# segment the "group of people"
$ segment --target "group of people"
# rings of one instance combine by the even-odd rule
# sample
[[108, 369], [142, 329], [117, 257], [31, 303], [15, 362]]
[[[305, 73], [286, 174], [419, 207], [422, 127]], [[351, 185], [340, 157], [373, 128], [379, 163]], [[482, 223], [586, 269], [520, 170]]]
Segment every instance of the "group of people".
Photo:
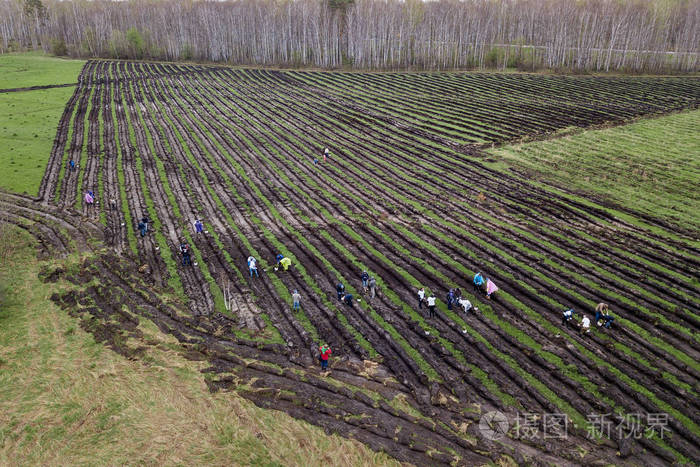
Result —
[[[376, 297], [377, 282], [375, 278], [369, 275], [367, 271], [363, 270], [360, 276], [361, 285], [364, 293], [369, 295], [370, 299], [372, 299]], [[349, 307], [354, 307], [353, 295], [345, 291], [345, 285], [340, 281], [336, 286], [337, 299]]]
[[473, 282], [475, 292], [485, 295], [486, 299], [490, 299], [492, 294], [498, 291], [499, 289], [493, 281], [489, 278], [484, 278], [481, 272], [479, 272], [474, 275]]
[[376, 294], [376, 288], [377, 286], [376, 279], [368, 274], [367, 271], [363, 271], [360, 277], [364, 293], [369, 293], [370, 298], [374, 298]]
[[[573, 309], [569, 308], [563, 312], [562, 325], [568, 327], [573, 326], [578, 327], [581, 334], [585, 334], [590, 333], [591, 323], [590, 318], [584, 314], [580, 322], [577, 322], [574, 317], [575, 313]], [[606, 303], [599, 303], [595, 309], [594, 323], [600, 327], [610, 328], [615, 318], [611, 315], [609, 305]]]
[[[281, 268], [284, 272], [288, 270], [292, 263], [290, 258], [284, 256], [284, 255], [280, 253], [275, 256], [275, 263], [274, 270], [277, 271]], [[249, 256], [247, 260], [249, 271], [250, 277], [260, 277], [257, 266], [258, 262], [254, 256]]]
[[345, 285], [340, 281], [336, 286], [337, 297], [339, 301], [352, 308], [354, 307], [353, 295], [349, 293], [346, 293], [345, 289]]
[[[323, 161], [326, 162], [329, 155], [330, 155], [330, 151], [329, 148], [326, 147], [324, 150], [323, 155]], [[317, 156], [314, 156], [314, 157], [313, 161], [315, 165], [317, 165], [319, 161]]]
[[280, 253], [281, 254], [277, 254], [276, 259], [276, 264], [274, 268], [276, 272], [277, 271], [281, 268], [283, 271], [287, 271], [291, 265], [291, 259], [287, 257], [286, 257]]
[[[448, 290], [446, 297], [447, 310], [451, 310], [458, 305], [466, 314], [471, 310], [478, 311], [467, 298], [463, 297], [460, 288]], [[473, 276], [473, 284], [475, 292], [483, 295], [488, 299], [499, 290], [495, 283], [489, 278], [484, 278], [483, 273], [479, 272]], [[437, 299], [434, 293], [425, 291], [422, 286], [418, 291], [418, 308], [423, 309], [424, 304], [428, 309], [430, 318], [437, 317], [436, 308]], [[574, 310], [570, 308], [563, 312], [562, 324], [566, 326], [574, 325], [578, 326], [582, 334], [589, 333], [591, 324], [588, 316], [584, 315], [580, 323], [574, 320]], [[596, 308], [594, 322], [599, 326], [610, 328], [614, 318], [610, 315], [609, 305], [605, 303], [599, 303]], [[371, 298], [376, 297], [377, 280], [365, 270], [359, 275], [363, 291]], [[348, 307], [354, 307], [353, 294], [346, 292], [344, 283], [340, 282], [336, 285], [337, 299]], [[321, 344], [319, 348], [319, 360], [323, 371], [327, 371], [331, 350], [327, 344]], [[291, 265], [291, 259], [280, 253], [275, 256], [275, 271], [282, 270], [287, 271]], [[182, 258], [183, 266], [191, 265], [191, 252], [187, 242], [184, 238], [179, 248]], [[249, 256], [247, 260], [250, 277], [259, 277], [257, 259], [253, 256]], [[138, 228], [143, 238], [148, 232], [151, 221], [145, 214], [138, 223]], [[301, 296], [296, 288], [291, 295], [293, 310], [300, 310]], [[202, 233], [204, 228], [201, 219], [196, 219], [193, 224], [196, 234]], [[94, 200], [94, 194], [89, 190], [85, 196], [86, 203], [91, 204]], [[330, 153], [327, 147], [323, 153], [324, 162]], [[71, 160], [70, 168], [74, 171], [74, 161]], [[319, 162], [314, 158], [315, 163]]]
[[[474, 307], [467, 297], [463, 297], [460, 288], [449, 289], [446, 298], [447, 309], [452, 311], [455, 306], [461, 307], [466, 314], [471, 310], [478, 311], [478, 308]], [[492, 294], [499, 290], [492, 280], [488, 278], [484, 279], [483, 274], [479, 272], [474, 275], [473, 282], [475, 293], [485, 295], [487, 299], [490, 299]], [[428, 309], [428, 316], [432, 318], [436, 316], [436, 305], [437, 299], [433, 293], [426, 293], [425, 289], [421, 287], [418, 291], [418, 307], [422, 310], [424, 303]]]
[[[461, 307], [464, 313], [467, 313], [471, 310], [478, 311], [478, 309], [474, 307], [468, 298], [462, 296], [461, 290], [458, 288], [456, 289], [450, 289], [446, 296], [446, 302], [448, 310], [452, 310], [456, 306]], [[427, 306], [430, 318], [437, 316], [436, 311], [436, 307], [437, 297], [432, 293], [426, 293], [425, 289], [422, 287], [418, 289], [418, 308], [422, 309], [424, 304]]]

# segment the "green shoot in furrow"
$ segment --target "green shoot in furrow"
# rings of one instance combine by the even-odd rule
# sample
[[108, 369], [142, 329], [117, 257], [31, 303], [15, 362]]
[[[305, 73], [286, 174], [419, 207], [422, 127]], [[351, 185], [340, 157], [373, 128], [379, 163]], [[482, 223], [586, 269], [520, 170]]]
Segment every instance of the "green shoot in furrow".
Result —
[[60, 200], [60, 192], [61, 182], [65, 176], [69, 176], [67, 166], [69, 159], [69, 154], [72, 144], [72, 140], [75, 130], [76, 118], [82, 97], [85, 91], [78, 85], [76, 88], [76, 93], [80, 93], [80, 97], [75, 98], [74, 107], [69, 122], [68, 132], [62, 154], [58, 177], [53, 196], [55, 204]]
[[[119, 189], [119, 194], [121, 206], [127, 230], [127, 241], [134, 256], [138, 256], [138, 247], [136, 238], [136, 234], [132, 220], [133, 216], [130, 211], [126, 189], [126, 178], [124, 173], [123, 156], [119, 134], [119, 122], [116, 113], [116, 92], [114, 88], [115, 84], [115, 80], [110, 80], [109, 85], [109, 95], [111, 114], [111, 124], [114, 131], [114, 141], [117, 149], [116, 160], [117, 174]], [[110, 64], [109, 73], [113, 73], [112, 67]], [[105, 112], [104, 107], [101, 111]], [[118, 72], [114, 71], [115, 75]]]
[[[426, 375], [433, 380], [439, 380], [437, 373], [429, 366], [401, 336], [391, 325], [383, 321], [379, 315], [374, 310], [370, 310], [372, 314], [381, 320], [379, 322], [406, 351], [410, 355], [414, 358], [416, 362]], [[232, 163], [242, 178], [248, 181], [252, 188], [256, 193], [259, 199], [266, 203], [270, 211], [290, 232], [295, 231], [287, 223], [270, 201], [265, 198], [256, 185], [252, 182], [238, 163], [229, 156], [228, 158]], [[258, 151], [256, 146], [252, 145], [244, 136], [237, 134], [238, 137], [246, 141], [248, 145], [262, 157], [264, 156]], [[219, 147], [223, 154], [229, 154], [223, 148]], [[357, 330], [352, 333], [357, 335]], [[336, 270], [335, 276], [339, 276]], [[322, 256], [317, 257], [322, 258]]]
[[[142, 114], [140, 106], [136, 99], [136, 94], [134, 88], [134, 82], [130, 80], [129, 87], [135, 104], [134, 106], [140, 125], [141, 131], [145, 134], [148, 146], [153, 157], [161, 184], [166, 194], [168, 200], [172, 208], [176, 220], [181, 224], [185, 223], [177, 201], [168, 180], [164, 165], [155, 147], [149, 127], [146, 123]], [[215, 310], [221, 312], [225, 312], [225, 306], [223, 293], [211, 274], [207, 265], [204, 261], [192, 238], [189, 230], [185, 228], [180, 234], [187, 239], [187, 243], [191, 245], [191, 249], [203, 275], [208, 284], [215, 306]], [[153, 119], [158, 126], [157, 119]], [[167, 140], [165, 137], [160, 140]]]
[[[95, 93], [95, 86], [91, 86], [90, 89], [87, 100], [87, 106], [84, 115], [82, 130], [83, 130], [80, 154], [80, 160], [75, 162], [78, 166], [77, 171], [76, 193], [75, 208], [79, 211], [81, 211], [83, 206], [83, 196], [80, 194], [83, 193], [83, 179], [88, 167], [89, 151], [88, 145], [90, 120], [89, 119], [90, 111], [93, 105], [93, 97]], [[100, 195], [100, 193], [96, 193], [96, 197]], [[69, 196], [67, 192], [65, 196]]]
[[[353, 99], [357, 102], [362, 102], [370, 108], [378, 108], [393, 114], [406, 115], [421, 127], [433, 131], [437, 134], [445, 134], [464, 138], [465, 126], [470, 133], [471, 141], [462, 139], [455, 142], [463, 144], [476, 143], [484, 143], [497, 139], [506, 139], [507, 135], [502, 134], [501, 130], [509, 131], [505, 128], [493, 128], [471, 117], [461, 116], [457, 117], [449, 108], [442, 109], [430, 106], [431, 102], [424, 100], [420, 103], [426, 104], [419, 106], [410, 102], [415, 98], [412, 92], [403, 93], [398, 89], [388, 90], [373, 77], [373, 81], [371, 85], [364, 81], [358, 83], [347, 79], [348, 74], [335, 74], [331, 76], [327, 74], [298, 72], [289, 72], [293, 77], [318, 87], [322, 87], [335, 94]], [[419, 114], [425, 112], [426, 108], [446, 118], [438, 118], [439, 125], [432, 125], [430, 121], [435, 121], [435, 117]], [[406, 96], [409, 100], [401, 100], [401, 106], [384, 99], [396, 100]], [[418, 113], [405, 112], [406, 108]], [[371, 100], [363, 96], [372, 96]]]
[[[415, 313], [411, 308], [404, 304], [402, 304], [403, 306], [408, 308], [408, 311], [404, 308], [406, 312], [415, 314]], [[445, 342], [443, 339], [443, 344], [447, 344], [445, 348], [451, 348], [452, 346], [449, 342]], [[333, 196], [328, 193], [324, 193], [326, 197], [330, 196], [332, 197]], [[336, 248], [342, 248], [342, 246], [336, 243]], [[421, 322], [424, 322], [421, 317], [418, 316], [418, 320]], [[334, 241], [332, 237], [329, 236], [328, 239], [330, 241]], [[360, 237], [355, 240], [361, 241]], [[437, 331], [433, 330], [434, 333], [437, 334]], [[287, 184], [291, 183], [291, 181], [290, 180]], [[339, 202], [335, 200], [333, 200], [337, 203]], [[365, 245], [363, 246], [367, 247], [369, 246]], [[374, 253], [378, 255], [378, 252]], [[398, 297], [392, 297], [396, 299]], [[285, 176], [283, 175], [281, 174], [281, 176]], [[319, 206], [316, 207], [319, 208]]]
[[[344, 315], [335, 307], [331, 303], [310, 275], [296, 259], [294, 255], [280, 242], [258, 221], [257, 223], [259, 227], [263, 228], [267, 238], [283, 252], [296, 262], [296, 269], [301, 275], [305, 282], [321, 297], [324, 304], [331, 309], [336, 308], [336, 315], [349, 332], [357, 339], [359, 344], [369, 352], [370, 356], [376, 357], [377, 353], [358, 331], [351, 326]], [[285, 221], [289, 231], [295, 234], [298, 240], [308, 244], [308, 241], [298, 232], [287, 225]], [[210, 138], [217, 146], [221, 154], [227, 154], [227, 152], [214, 138]], [[301, 312], [297, 312], [297, 317], [302, 322], [309, 320]], [[308, 331], [317, 338], [317, 333], [315, 329], [308, 321], [309, 328]], [[211, 133], [205, 128], [204, 133], [211, 137]], [[253, 216], [251, 211], [251, 218], [257, 221], [257, 216]], [[286, 288], [283, 288], [286, 292], [283, 297], [289, 294]], [[316, 251], [319, 258], [322, 258], [320, 252]], [[291, 301], [291, 297], [286, 297], [287, 301]], [[270, 277], [275, 277], [273, 273]], [[235, 191], [232, 186], [232, 191]]]
[[[514, 248], [519, 249], [527, 254], [541, 258], [544, 264], [559, 270], [559, 274], [571, 276], [580, 283], [586, 284], [591, 288], [614, 298], [619, 302], [625, 303], [647, 315], [653, 317], [666, 325], [695, 339], [700, 341], [700, 335], [693, 333], [683, 326], [668, 319], [662, 315], [637, 306], [634, 302], [626, 297], [607, 289], [602, 288], [582, 275], [562, 266], [540, 253], [534, 251], [506, 236], [499, 235], [502, 241], [508, 243]], [[485, 248], [490, 249], [504, 257], [511, 264], [518, 264], [532, 274], [548, 283], [552, 287], [567, 291], [581, 300], [588, 303], [593, 308], [596, 304], [571, 290], [563, 288], [559, 282], [555, 281], [535, 268], [523, 264], [511, 255], [506, 254], [501, 250], [484, 241], [482, 237], [466, 232], [464, 233]], [[696, 365], [692, 358], [685, 356], [680, 358], [690, 365]], [[676, 308], [673, 304], [660, 299], [656, 299], [670, 308]], [[626, 286], [631, 287], [634, 285], [621, 279], [615, 278]], [[663, 349], [673, 353], [675, 349], [666, 345]], [[637, 326], [622, 317], [620, 319], [631, 326]], [[649, 334], [644, 330], [644, 334], [647, 338]], [[645, 295], [653, 297], [648, 291]], [[496, 233], [491, 231], [492, 235]]]
[[[132, 124], [128, 105], [124, 95], [127, 91], [122, 89], [120, 103], [123, 107], [126, 123], [128, 129], [129, 141], [134, 149], [133, 155], [140, 183], [149, 217], [151, 219], [158, 222], [157, 210], [151, 197], [136, 139], [134, 126]], [[168, 284], [177, 295], [185, 301], [187, 301], [182, 283], [179, 275], [177, 271], [176, 259], [171, 247], [162, 231], [155, 230], [154, 235], [160, 248], [160, 255], [165, 263], [168, 274]], [[127, 224], [132, 223], [131, 219], [127, 219]], [[166, 252], [172, 252], [168, 255]]]
[[[599, 366], [605, 366], [627, 384], [634, 389], [642, 393], [660, 408], [675, 417], [689, 429], [694, 432], [698, 432], [698, 428], [693, 421], [665, 402], [657, 398], [655, 394], [642, 385], [633, 380], [627, 375], [623, 373], [613, 365], [602, 359], [576, 341], [566, 333], [560, 333], [562, 331], [541, 315], [522, 305], [505, 291], [502, 290], [497, 293], [507, 301], [536, 321], [544, 328], [554, 335], [562, 335], [570, 340], [578, 348], [580, 352], [586, 353], [588, 358], [595, 362]], [[502, 271], [499, 273], [506, 277], [510, 275]], [[464, 271], [469, 275], [473, 274], [473, 271]], [[449, 237], [445, 237], [445, 241], [450, 241]], [[516, 280], [512, 275], [511, 280]], [[527, 285], [521, 282], [521, 285], [525, 286]]]
[[[400, 99], [400, 104], [391, 103], [391, 108], [411, 109], [424, 114], [427, 110], [439, 116], [435, 118], [429, 115], [421, 115], [419, 119], [429, 122], [438, 120], [440, 125], [463, 132], [466, 126], [470, 132], [479, 134], [482, 139], [495, 140], [503, 140], [514, 136], [512, 130], [514, 124], [506, 120], [502, 121], [500, 126], [496, 128], [483, 121], [474, 119], [475, 112], [466, 113], [459, 108], [457, 103], [453, 102], [454, 106], [437, 105], [440, 101], [437, 93], [433, 91], [424, 94], [416, 87], [416, 83], [408, 83], [404, 86], [397, 86], [396, 80], [400, 75], [392, 76], [388, 79], [380, 74], [359, 74], [339, 73], [324, 76], [327, 80], [331, 79], [333, 84], [357, 90], [363, 95], [370, 95], [365, 91], [370, 90], [371, 95], [390, 98], [395, 101]], [[295, 77], [299, 74], [291, 71], [290, 75]]]
[[[192, 139], [200, 153], [206, 156], [223, 179], [227, 181], [228, 186], [232, 193], [236, 192], [223, 170], [218, 165], [212, 155], [208, 152], [198, 136], [184, 119], [179, 118], [180, 114], [176, 107], [171, 105], [170, 109], [179, 123], [187, 132], [188, 137]], [[286, 286], [277, 275], [270, 273], [268, 275], [279, 297], [285, 302], [291, 303], [291, 294]], [[293, 313], [305, 329], [314, 339], [318, 340], [318, 331], [305, 314], [301, 310]], [[174, 124], [174, 120], [167, 116], [169, 122], [177, 135], [183, 150], [194, 167], [199, 166], [189, 147], [184, 141], [178, 127]], [[263, 236], [279, 251], [292, 258], [291, 252], [280, 242], [274, 236], [268, 229], [262, 229]], [[262, 228], [262, 223], [241, 198], [241, 204], [249, 213], [249, 219]], [[260, 260], [261, 267], [265, 268], [267, 263], [251, 245], [251, 249]], [[217, 203], [223, 212], [227, 211], [217, 195]], [[208, 188], [210, 188], [208, 180], [202, 169], [200, 176], [207, 181]], [[170, 88], [172, 99], [178, 100]], [[229, 222], [231, 226], [236, 225], [231, 218]], [[199, 122], [195, 117], [194, 122]], [[164, 111], [163, 115], [167, 115]]]
[[[634, 357], [636, 359], [642, 364], [650, 368], [655, 369], [649, 362], [627, 347], [620, 343], [616, 342], [616, 346], [627, 354]], [[668, 379], [686, 390], [691, 390], [689, 385], [678, 380], [675, 376], [668, 374], [667, 380]], [[625, 323], [629, 326], [633, 326], [634, 330], [641, 329], [636, 324], [630, 322], [622, 317], [619, 317], [618, 321]], [[526, 249], [529, 254], [543, 258], [543, 261], [550, 265], [551, 262], [542, 255], [533, 251]], [[516, 243], [508, 237], [499, 235], [499, 238], [505, 242], [514, 244], [517, 247]], [[643, 336], [648, 340], [649, 336], [647, 331], [642, 328], [638, 333]], [[529, 232], [523, 231], [516, 228], [512, 225], [508, 226], [515, 228], [520, 233], [530, 237]], [[547, 247], [558, 251], [559, 249], [554, 247], [552, 244]], [[664, 343], [663, 350], [668, 350], [670, 347]], [[566, 292], [576, 295], [573, 290], [567, 289]], [[563, 255], [568, 255], [567, 251], [561, 250]], [[562, 306], [558, 303], [552, 303], [557, 307]], [[591, 306], [594, 306], [593, 302], [588, 301]], [[586, 280], [584, 278], [580, 277], [581, 282]], [[579, 278], [580, 274], [573, 274]], [[565, 272], [570, 273], [571, 271], [566, 270]], [[581, 260], [582, 264], [586, 260]], [[597, 289], [598, 287], [594, 285], [593, 287]], [[559, 287], [558, 282], [555, 286]], [[495, 221], [500, 224], [500, 221]]]
[[[468, 139], [464, 139], [464, 131], [457, 126], [444, 123], [442, 125], [448, 128], [443, 128], [430, 124], [430, 119], [424, 118], [412, 113], [396, 111], [396, 107], [381, 104], [381, 96], [374, 94], [374, 99], [370, 100], [363, 97], [359, 92], [355, 92], [345, 89], [342, 92], [336, 85], [325, 82], [324, 85], [333, 89], [334, 94], [347, 99], [351, 99], [364, 105], [369, 109], [379, 109], [383, 113], [387, 113], [393, 117], [431, 131], [438, 135], [445, 135], [455, 138], [456, 143], [463, 144], [486, 143], [490, 138], [484, 139], [482, 135], [471, 126], [469, 129], [473, 136]], [[318, 82], [311, 83], [305, 79], [296, 77], [310, 85], [319, 86]], [[408, 105], [414, 110], [418, 110], [414, 107]]]
[[107, 208], [104, 184], [104, 178], [103, 174], [106, 169], [106, 148], [104, 140], [104, 121], [103, 110], [106, 104], [105, 99], [105, 94], [103, 91], [108, 84], [103, 82], [100, 94], [99, 111], [97, 112], [98, 118], [98, 128], [99, 136], [98, 145], [99, 149], [98, 156], [98, 167], [97, 171], [98, 183], [98, 191], [103, 199], [103, 203], [100, 205], [99, 214], [100, 221], [106, 228], [107, 224], [106, 210]]

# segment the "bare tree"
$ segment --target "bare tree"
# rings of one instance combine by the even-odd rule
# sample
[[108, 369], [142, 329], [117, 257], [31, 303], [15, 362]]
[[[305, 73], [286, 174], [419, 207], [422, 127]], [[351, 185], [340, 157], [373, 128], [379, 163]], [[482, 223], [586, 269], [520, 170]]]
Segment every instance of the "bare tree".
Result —
[[[351, 65], [363, 69], [460, 69], [480, 67], [553, 68], [572, 71], [697, 72], [700, 53], [700, 0], [687, 0], [674, 2], [599, 0], [443, 0], [428, 2], [417, 0], [251, 0], [208, 2], [189, 0], [134, 0], [119, 2], [107, 0], [0, 0], [0, 52], [22, 47], [49, 49], [50, 40], [64, 41], [70, 55], [84, 57], [146, 58], [172, 60], [197, 60], [256, 65], [334, 67]], [[127, 39], [127, 31], [138, 31], [144, 46], [135, 48]]]

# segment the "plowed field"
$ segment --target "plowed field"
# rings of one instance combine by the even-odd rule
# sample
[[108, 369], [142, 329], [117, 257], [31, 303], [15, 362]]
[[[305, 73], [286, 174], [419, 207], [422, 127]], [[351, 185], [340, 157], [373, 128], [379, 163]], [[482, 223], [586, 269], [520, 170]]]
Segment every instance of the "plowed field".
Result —
[[[37, 204], [14, 196], [0, 201], [17, 223], [36, 230], [53, 249], [69, 248], [59, 223], [68, 222], [82, 243], [100, 226], [106, 243], [121, 257], [102, 255], [84, 267], [102, 283], [61, 303], [89, 311], [95, 318], [121, 323], [148, 318], [212, 361], [206, 380], [212, 389], [235, 390], [261, 406], [284, 411], [417, 465], [482, 464], [508, 456], [516, 460], [560, 464], [628, 461], [646, 465], [700, 461], [700, 308], [698, 232], [681, 231], [650, 216], [618, 215], [615, 209], [483, 164], [485, 145], [523, 139], [542, 139], [564, 128], [622, 123], [644, 115], [698, 107], [700, 100], [700, 78], [566, 77], [512, 74], [291, 72], [145, 63], [88, 61], [61, 120]], [[596, 328], [587, 336], [561, 326], [561, 312], [568, 307], [589, 315], [600, 301], [609, 302], [616, 318], [612, 329]], [[480, 311], [466, 314], [443, 303], [450, 288], [459, 288]], [[479, 270], [501, 288], [490, 300], [473, 292], [470, 279]], [[419, 285], [438, 295], [437, 318], [429, 318], [415, 297]], [[507, 421], [507, 436], [492, 436], [483, 414], [501, 411]], [[320, 341], [332, 347], [331, 374], [324, 376], [316, 369]], [[365, 269], [378, 280], [375, 299], [362, 292], [359, 276]], [[350, 308], [336, 300], [335, 286], [340, 280], [359, 301]], [[194, 266], [181, 266], [177, 249], [183, 237], [192, 246]], [[151, 287], [169, 287], [186, 305], [162, 303]], [[135, 225], [144, 214], [152, 218], [154, 231], [141, 239]], [[246, 260], [250, 254], [259, 258], [261, 278], [249, 279]], [[278, 252], [293, 260], [288, 273], [271, 269]], [[301, 311], [292, 310], [290, 293], [296, 288], [302, 296]], [[87, 189], [95, 192], [98, 203], [89, 207], [82, 199]], [[191, 223], [201, 217], [207, 232], [196, 235]], [[225, 311], [225, 293], [232, 296], [232, 311]], [[65, 170], [71, 158], [79, 164], [76, 171]], [[603, 414], [610, 425], [594, 426]], [[552, 420], [565, 424], [553, 432]], [[145, 277], [135, 269], [147, 264]]]

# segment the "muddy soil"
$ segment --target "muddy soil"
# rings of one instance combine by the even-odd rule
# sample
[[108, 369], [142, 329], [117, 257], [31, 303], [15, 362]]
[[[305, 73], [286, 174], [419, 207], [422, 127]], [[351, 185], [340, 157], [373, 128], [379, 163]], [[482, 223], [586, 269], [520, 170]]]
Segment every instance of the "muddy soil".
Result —
[[[212, 362], [204, 377], [212, 390], [234, 390], [263, 407], [278, 409], [417, 465], [482, 464], [509, 456], [518, 463], [662, 465], [679, 459], [700, 460], [700, 348], [700, 295], [696, 280], [700, 267], [696, 235], [659, 222], [657, 233], [615, 217], [605, 206], [581, 202], [573, 192], [557, 196], [532, 185], [525, 176], [486, 169], [477, 141], [501, 142], [543, 137], [563, 127], [615, 124], [643, 115], [697, 107], [700, 79], [567, 78], [493, 74], [425, 75], [294, 72], [90, 60], [61, 120], [38, 201], [0, 194], [0, 210], [6, 218], [39, 238], [43, 255], [62, 255], [80, 248], [100, 251], [76, 271], [43, 271], [45, 281], [69, 280], [73, 289], [53, 299], [80, 319], [83, 327], [125, 357], [138, 359], [147, 343], [137, 325], [146, 318], [178, 339], [185, 357]], [[501, 411], [513, 427], [523, 414], [548, 414], [669, 413], [664, 442], [612, 432], [600, 442], [590, 441], [587, 426], [574, 426], [570, 416], [567, 438], [546, 438], [544, 416], [537, 419], [534, 436], [524, 437], [513, 428], [508, 436], [493, 442], [478, 425], [483, 413]], [[599, 301], [609, 302], [618, 319], [612, 330], [597, 329], [589, 336], [559, 326], [563, 308], [589, 313]], [[460, 288], [483, 313], [447, 312], [442, 304], [435, 319], [415, 303], [418, 284], [436, 293], [442, 303], [449, 288]], [[471, 276], [477, 270], [494, 279], [501, 289], [490, 301], [472, 291]], [[200, 265], [182, 268], [177, 246], [187, 231]], [[174, 271], [187, 303], [163, 302], [158, 293], [171, 282]], [[330, 376], [316, 369], [320, 341], [334, 349]], [[360, 289], [359, 276], [364, 269], [381, 280], [374, 299]], [[334, 288], [341, 281], [360, 301], [350, 308], [337, 300]], [[146, 212], [159, 235], [138, 236], [134, 226]], [[274, 256], [282, 251], [294, 261], [290, 272], [273, 271]], [[90, 208], [79, 201], [85, 189], [95, 190], [100, 204]], [[261, 278], [250, 278], [245, 258], [257, 256]], [[297, 289], [302, 296], [302, 310], [294, 312], [287, 292]], [[224, 290], [232, 298], [230, 312], [217, 307]], [[69, 156], [80, 162], [76, 174], [64, 171]], [[203, 218], [207, 231], [197, 235], [191, 223]], [[331, 159], [314, 164], [326, 145], [331, 148]], [[86, 277], [97, 278], [98, 285], [87, 286]]]

